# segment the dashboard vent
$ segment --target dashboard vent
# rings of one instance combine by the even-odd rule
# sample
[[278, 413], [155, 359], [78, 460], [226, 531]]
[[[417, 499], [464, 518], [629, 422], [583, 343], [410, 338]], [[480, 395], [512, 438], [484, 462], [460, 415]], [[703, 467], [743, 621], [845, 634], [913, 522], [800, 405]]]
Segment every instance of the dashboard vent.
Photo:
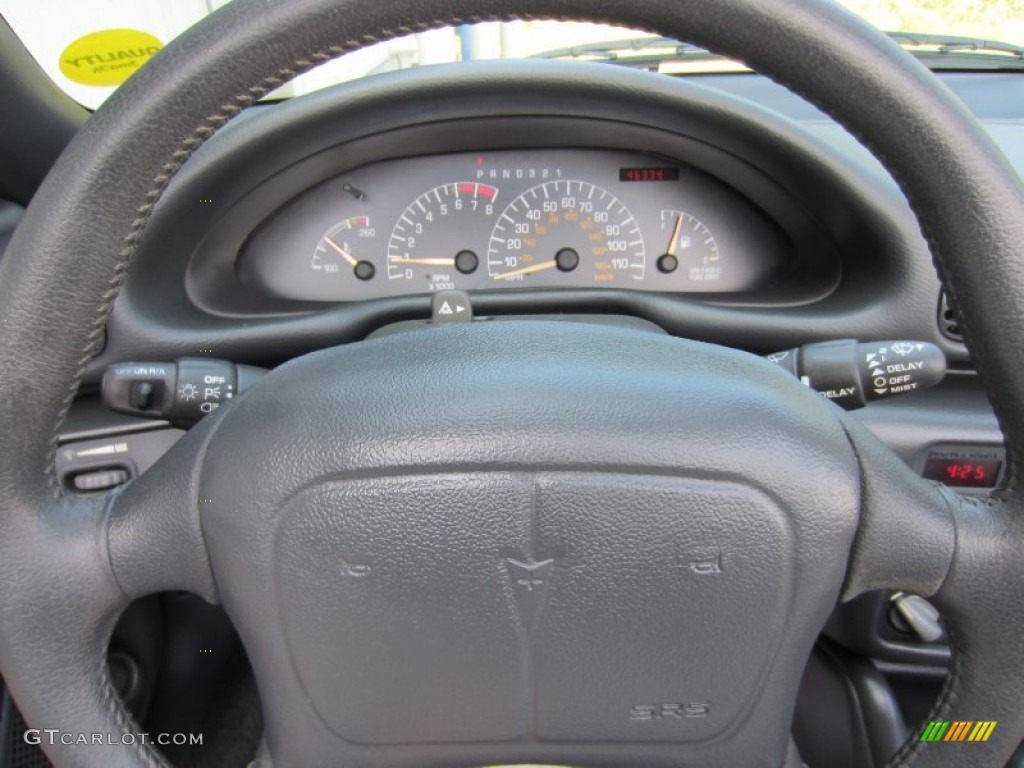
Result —
[[963, 338], [960, 327], [956, 311], [952, 306], [945, 290], [943, 290], [940, 295], [938, 311], [938, 321], [941, 333], [947, 338], [959, 342], [963, 342]]

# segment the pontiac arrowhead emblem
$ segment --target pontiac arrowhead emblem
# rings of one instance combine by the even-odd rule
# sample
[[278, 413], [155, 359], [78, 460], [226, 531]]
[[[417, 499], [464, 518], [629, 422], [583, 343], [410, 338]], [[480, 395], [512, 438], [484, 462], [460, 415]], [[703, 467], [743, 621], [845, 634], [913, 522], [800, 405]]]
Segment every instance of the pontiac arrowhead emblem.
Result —
[[521, 620], [528, 630], [532, 629], [545, 597], [553, 563], [551, 559], [535, 563], [525, 563], [509, 558], [506, 562], [506, 566], [512, 585]]

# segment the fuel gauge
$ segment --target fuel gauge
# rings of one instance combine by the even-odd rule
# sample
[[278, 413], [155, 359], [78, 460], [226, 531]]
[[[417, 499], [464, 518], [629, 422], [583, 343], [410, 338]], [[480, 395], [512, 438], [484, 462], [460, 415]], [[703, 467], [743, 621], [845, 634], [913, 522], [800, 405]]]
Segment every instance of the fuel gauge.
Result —
[[672, 274], [679, 270], [684, 277], [692, 281], [715, 281], [721, 277], [720, 255], [717, 242], [713, 234], [703, 222], [691, 214], [679, 210], [665, 209], [660, 212], [660, 221], [662, 236], [668, 240], [665, 249], [656, 262], [658, 270], [664, 274]]
[[371, 239], [376, 235], [368, 216], [358, 216], [349, 218], [334, 225], [321, 236], [313, 253], [310, 266], [312, 270], [329, 275], [353, 274], [358, 280], [367, 281], [372, 280], [376, 273], [376, 269], [373, 264], [359, 256], [364, 241]]

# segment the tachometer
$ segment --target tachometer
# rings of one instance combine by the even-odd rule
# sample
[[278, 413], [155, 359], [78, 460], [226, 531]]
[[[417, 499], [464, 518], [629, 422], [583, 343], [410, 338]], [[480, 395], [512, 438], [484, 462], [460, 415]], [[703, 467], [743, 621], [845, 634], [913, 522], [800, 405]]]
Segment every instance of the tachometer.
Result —
[[[644, 241], [638, 225], [631, 212], [610, 192], [590, 183], [577, 180], [562, 179], [533, 186], [510, 203], [496, 221], [490, 240], [487, 257], [489, 275], [497, 284], [529, 280], [533, 276], [552, 270], [567, 272], [581, 270], [587, 282], [603, 285], [643, 279], [646, 265]], [[557, 280], [548, 280], [549, 284], [557, 284]]]
[[479, 267], [479, 256], [464, 239], [466, 232], [473, 229], [472, 220], [493, 217], [498, 188], [475, 182], [453, 182], [436, 187], [417, 197], [402, 213], [395, 224], [389, 242], [387, 256], [387, 275], [390, 280], [423, 281], [423, 290], [435, 291], [456, 288], [458, 276], [472, 274]]

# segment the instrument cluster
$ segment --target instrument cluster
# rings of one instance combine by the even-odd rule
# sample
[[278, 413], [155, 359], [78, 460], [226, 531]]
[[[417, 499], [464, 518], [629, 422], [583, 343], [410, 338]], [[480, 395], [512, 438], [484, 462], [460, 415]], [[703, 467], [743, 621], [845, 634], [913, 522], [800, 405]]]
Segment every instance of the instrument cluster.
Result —
[[477, 291], [546, 288], [609, 288], [696, 294], [731, 294], [757, 291], [772, 281], [790, 258], [791, 246], [780, 228], [756, 205], [729, 186], [693, 167], [642, 153], [602, 150], [533, 149], [425, 156], [373, 163], [340, 175], [298, 195], [272, 215], [249, 238], [237, 262], [238, 279], [272, 297], [303, 301], [341, 302], [454, 289]]

